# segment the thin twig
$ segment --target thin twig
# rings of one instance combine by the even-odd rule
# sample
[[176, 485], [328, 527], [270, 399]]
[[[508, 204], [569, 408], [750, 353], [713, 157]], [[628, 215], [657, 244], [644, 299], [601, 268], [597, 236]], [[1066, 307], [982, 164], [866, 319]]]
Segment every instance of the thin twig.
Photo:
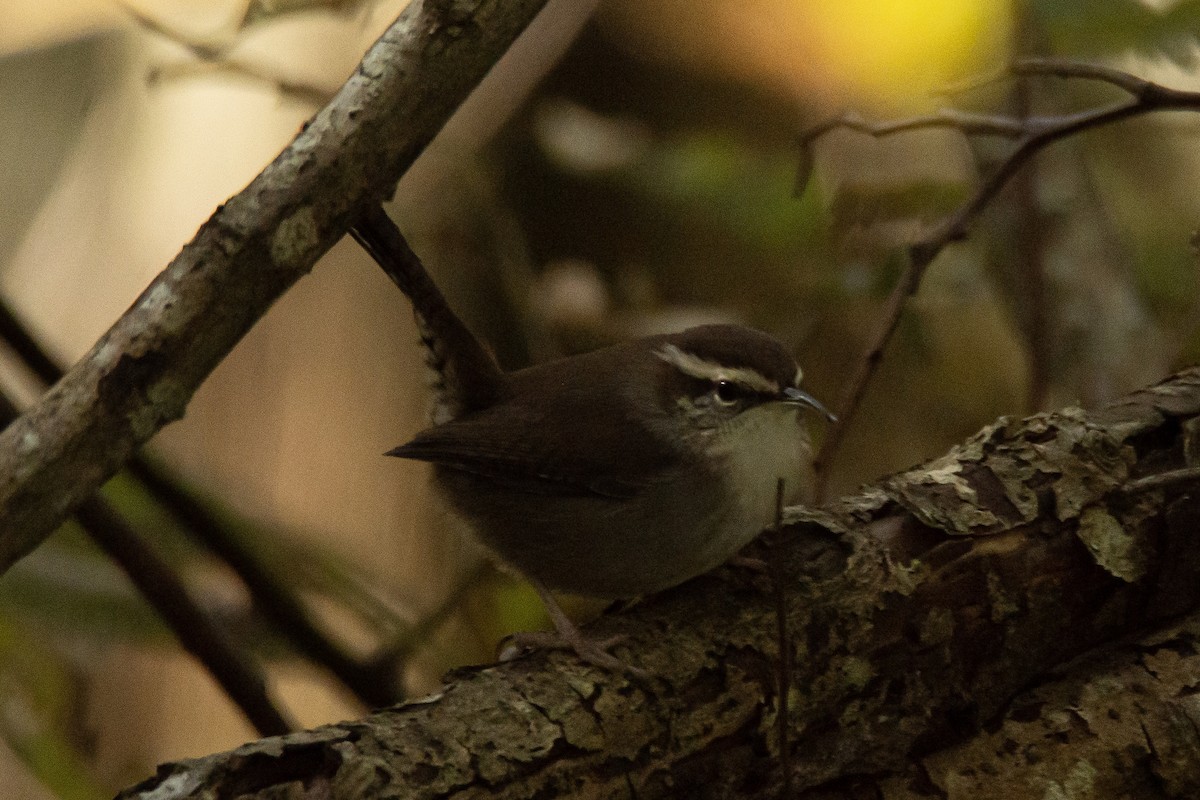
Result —
[[[781, 797], [791, 798], [793, 782], [789, 733], [790, 721], [789, 700], [792, 664], [791, 644], [788, 626], [786, 588], [783, 574], [776, 557], [769, 554], [766, 560], [775, 606], [779, 657], [777, 677], [778, 704], [776, 722], [782, 784]], [[780, 531], [783, 525], [784, 481], [781, 477], [776, 486], [774, 532]]]
[[1178, 90], [1172, 90], [1121, 70], [1103, 65], [1086, 63], [1064, 59], [1046, 58], [1029, 58], [1018, 60], [1011, 65], [1010, 70], [1014, 75], [1022, 75], [1074, 79], [1097, 80], [1120, 88], [1137, 97], [1148, 91], [1156, 91], [1161, 90], [1173, 93]]
[[327, 103], [334, 93], [333, 89], [319, 84], [274, 74], [256, 65], [230, 57], [220, 62], [202, 61], [157, 65], [147, 73], [147, 81], [151, 86], [175, 80], [224, 76], [265, 85], [277, 92], [281, 96], [302, 103], [318, 107]]
[[227, 635], [213, 624], [210, 618], [193, 600], [175, 573], [128, 525], [120, 514], [103, 498], [96, 496], [79, 505], [77, 516], [93, 540], [115, 560], [139, 591], [155, 609], [188, 652], [195, 656], [262, 736], [281, 735], [295, 728], [275, 706], [268, 695], [264, 677], [258, 667], [242, 656]]
[[[236, 37], [203, 40], [167, 24], [163, 20], [147, 15], [128, 5], [117, 0], [119, 6], [143, 28], [184, 48], [194, 57], [195, 61], [154, 67], [149, 73], [148, 79], [151, 84], [175, 78], [212, 75], [222, 73], [268, 84], [281, 94], [319, 107], [328, 102], [333, 94], [333, 89], [304, 81], [286, 78], [268, 71], [253, 63], [228, 55], [238, 42]], [[239, 33], [245, 30], [239, 25]]]
[[958, 130], [970, 135], [988, 135], [1017, 140], [1027, 132], [1023, 121], [1000, 115], [988, 115], [949, 109], [940, 109], [929, 114], [900, 120], [878, 121], [867, 119], [857, 112], [849, 111], [811, 128], [801, 136], [801, 146], [807, 148], [818, 139], [835, 130], [843, 129], [859, 132], [878, 138], [918, 129], [945, 128]]
[[1179, 484], [1194, 483], [1200, 486], [1200, 467], [1188, 467], [1147, 476], [1130, 481], [1121, 488], [1122, 493], [1133, 494], [1170, 487]]
[[204, 41], [168, 24], [158, 17], [145, 14], [122, 0], [116, 0], [116, 5], [120, 8], [140, 26], [150, 32], [177, 44], [185, 48], [196, 58], [202, 61], [215, 62], [223, 59], [236, 42], [232, 37], [226, 37]]
[[412, 627], [379, 648], [375, 654], [367, 660], [364, 670], [369, 674], [377, 675], [381, 679], [394, 674], [399, 666], [403, 664], [419, 644], [430, 639], [437, 628], [441, 626], [454, 610], [460, 607], [465, 596], [492, 567], [487, 561], [481, 561], [463, 577], [433, 610], [423, 615]]
[[923, 128], [955, 128], [967, 135], [996, 135], [1014, 139], [1015, 148], [963, 204], [907, 249], [907, 264], [884, 307], [882, 318], [874, 337], [844, 389], [837, 411], [838, 421], [830, 427], [816, 460], [818, 497], [824, 493], [830, 471], [829, 466], [844, 437], [845, 431], [857, 412], [868, 385], [898, 325], [907, 299], [917, 291], [928, 266], [948, 244], [964, 239], [978, 214], [1030, 158], [1051, 144], [1076, 133], [1156, 111], [1200, 109], [1200, 93], [1171, 89], [1109, 67], [1046, 59], [1030, 59], [1017, 62], [1009, 69], [1013, 74], [1035, 76], [1099, 80], [1130, 92], [1131, 99], [1102, 108], [1058, 116], [1043, 116], [1003, 121], [1000, 117], [945, 112], [887, 123], [869, 123], [854, 115], [845, 115], [816, 127], [802, 138], [802, 164], [811, 162], [810, 150], [815, 139], [835, 129], [848, 128], [881, 137]]
[[19, 410], [8, 395], [4, 392], [0, 392], [0, 425], [6, 424], [19, 415]]
[[[1018, 210], [1013, 228], [1009, 233], [1015, 251], [1014, 278], [1009, 286], [1016, 305], [1015, 309], [1029, 353], [1028, 382], [1025, 413], [1033, 413], [1041, 407], [1049, 390], [1051, 373], [1052, 309], [1046, 290], [1047, 282], [1046, 265], [1048, 242], [1047, 220], [1038, 196], [1039, 165], [1035, 163], [1015, 178], [1013, 188], [1014, 203]], [[1030, 88], [1027, 81], [1017, 81], [1012, 91], [1016, 114], [1027, 118], [1031, 112]]]

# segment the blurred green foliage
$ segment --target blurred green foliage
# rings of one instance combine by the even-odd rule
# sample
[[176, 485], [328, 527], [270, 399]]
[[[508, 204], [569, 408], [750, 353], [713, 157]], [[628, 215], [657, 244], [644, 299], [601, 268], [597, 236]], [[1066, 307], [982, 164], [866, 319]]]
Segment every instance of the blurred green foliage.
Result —
[[67, 659], [48, 642], [42, 629], [28, 627], [9, 617], [8, 613], [0, 613], [0, 727], [6, 742], [44, 784], [64, 800], [94, 800], [108, 795], [94, 780], [86, 757], [75, 738], [83, 734], [80, 715], [78, 676]]

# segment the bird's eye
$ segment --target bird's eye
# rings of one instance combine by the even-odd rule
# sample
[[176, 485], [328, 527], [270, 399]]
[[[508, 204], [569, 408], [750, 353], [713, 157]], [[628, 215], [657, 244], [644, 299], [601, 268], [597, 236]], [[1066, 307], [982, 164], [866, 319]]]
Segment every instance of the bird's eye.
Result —
[[720, 380], [716, 382], [714, 389], [714, 395], [719, 402], [724, 405], [732, 405], [736, 403], [744, 397], [744, 391], [742, 387], [733, 381], [725, 380]]

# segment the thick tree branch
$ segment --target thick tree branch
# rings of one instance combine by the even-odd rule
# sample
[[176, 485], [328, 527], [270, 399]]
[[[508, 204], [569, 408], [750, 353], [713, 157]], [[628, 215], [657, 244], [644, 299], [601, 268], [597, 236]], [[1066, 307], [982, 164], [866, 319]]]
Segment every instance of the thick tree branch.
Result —
[[[1129, 494], [1126, 483], [1192, 466], [1200, 422], [1200, 369], [1193, 369], [1095, 413], [1069, 409], [1020, 421], [1003, 418], [946, 455], [818, 513], [791, 510], [772, 553], [786, 585], [787, 626], [792, 643], [788, 725], [792, 787], [814, 798], [827, 796], [848, 777], [904, 770], [914, 754], [935, 752], [996, 720], [1035, 678], [1102, 644], [1200, 608], [1200, 504], [1196, 485], [1181, 479]], [[601, 618], [596, 635], [626, 634], [630, 648], [620, 656], [656, 676], [649, 686], [592, 670], [563, 653], [538, 653], [508, 664], [459, 672], [441, 694], [367, 718], [246, 745], [231, 753], [165, 766], [156, 777], [120, 796], [131, 799], [304, 796], [433, 798], [562, 796], [731, 798], [772, 796], [783, 784], [776, 736], [778, 641], [774, 594], [727, 570], [653, 597], [626, 614]]]
[[991, 800], [1086, 797], [1092, 800], [1189, 800], [1200, 796], [1200, 639], [1200, 615], [1193, 615], [1183, 622], [1138, 640], [1107, 648], [1054, 673], [1043, 683], [1015, 698], [1003, 719], [967, 742], [917, 758], [903, 773], [880, 779], [869, 777], [857, 780], [845, 796], [886, 798], [890, 800], [926, 800], [939, 797]]
[[249, 186], [222, 206], [90, 352], [32, 408], [0, 434], [0, 572], [38, 545], [71, 510], [92, 493], [163, 425], [180, 417], [196, 388], [271, 304], [338, 240], [363, 208], [387, 197], [404, 171], [545, 3], [541, 0], [414, 0], [368, 53], [338, 94]]

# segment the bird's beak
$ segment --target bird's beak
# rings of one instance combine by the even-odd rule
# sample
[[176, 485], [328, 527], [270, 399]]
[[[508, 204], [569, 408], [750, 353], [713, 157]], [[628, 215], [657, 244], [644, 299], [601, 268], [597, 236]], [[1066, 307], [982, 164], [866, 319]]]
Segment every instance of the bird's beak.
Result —
[[837, 417], [832, 413], [821, 403], [809, 393], [794, 387], [785, 387], [782, 392], [784, 403], [800, 406], [806, 406], [814, 409], [824, 415], [830, 423], [837, 421]]

